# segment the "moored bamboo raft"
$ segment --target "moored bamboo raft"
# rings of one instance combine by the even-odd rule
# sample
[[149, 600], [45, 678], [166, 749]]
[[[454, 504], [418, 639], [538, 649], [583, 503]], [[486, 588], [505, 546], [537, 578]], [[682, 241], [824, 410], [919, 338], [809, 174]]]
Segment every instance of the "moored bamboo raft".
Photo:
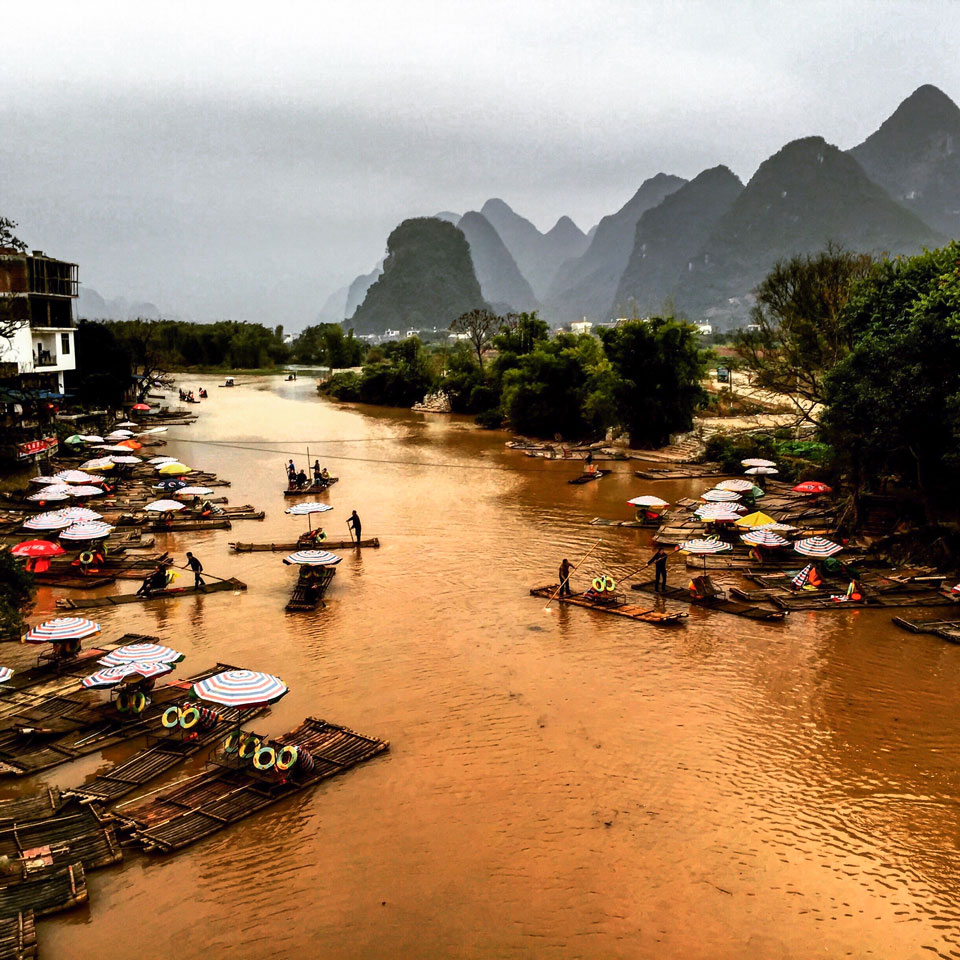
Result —
[[[34, 916], [45, 916], [70, 909], [87, 901], [88, 895], [83, 864], [79, 862], [43, 869], [29, 876], [17, 876], [0, 880], [0, 919], [6, 922], [28, 913]], [[23, 956], [36, 956], [34, 931], [34, 952]], [[8, 956], [18, 956], [15, 952]]]
[[238, 770], [233, 761], [217, 751], [211, 759], [211, 766], [204, 775], [169, 791], [117, 816], [123, 830], [129, 831], [132, 841], [147, 852], [167, 853], [187, 846], [285, 798], [315, 785], [387, 750], [389, 743], [316, 718], [307, 718], [299, 727], [270, 741], [273, 746], [296, 745], [308, 751], [313, 762], [311, 772], [295, 772], [285, 780], [271, 770], [262, 775], [249, 766]]
[[633, 473], [639, 478], [650, 480], [666, 480], [721, 477], [730, 475], [719, 463], [678, 463], [674, 466], [654, 467], [637, 470]]
[[[235, 552], [241, 553], [248, 552], [290, 552], [304, 548], [304, 543], [296, 541], [273, 543], [254, 543], [232, 542], [228, 546]], [[360, 541], [343, 539], [339, 540], [325, 539], [310, 545], [314, 548], [331, 549], [337, 549], [353, 547], [372, 548], [380, 548], [380, 542], [378, 538], [367, 538]]]
[[[687, 618], [689, 614], [676, 612], [672, 613], [661, 612], [654, 609], [626, 603], [622, 595], [617, 595], [619, 599], [615, 602], [607, 603], [598, 603], [587, 599], [582, 595], [575, 595], [569, 596], [555, 596], [554, 602], [570, 604], [643, 622], [659, 625], [669, 625], [678, 623]], [[530, 589], [530, 595], [547, 599], [553, 598], [558, 588], [558, 584], [553, 584]]]
[[893, 617], [892, 622], [899, 627], [910, 632], [928, 634], [935, 636], [954, 644], [960, 644], [960, 620], [910, 620], [899, 617]]
[[38, 949], [33, 909], [27, 909], [6, 918], [0, 919], [0, 960], [35, 960], [38, 954]]
[[0, 830], [0, 852], [13, 860], [30, 860], [33, 852], [46, 848], [42, 854], [46, 863], [61, 866], [79, 861], [87, 871], [109, 866], [121, 861], [123, 857], [111, 816], [105, 814], [97, 804], [83, 804], [68, 798], [53, 814], [34, 821], [20, 821], [10, 822]]
[[318, 604], [323, 604], [323, 598], [336, 572], [334, 567], [323, 567], [318, 570], [308, 567], [301, 569], [301, 573], [295, 585], [290, 599], [285, 608], [288, 612], [306, 611], [315, 609]]
[[283, 490], [284, 497], [296, 497], [325, 492], [331, 486], [340, 480], [338, 477], [330, 477], [319, 482], [314, 482], [302, 488], [292, 488], [288, 487]]
[[247, 589], [247, 585], [234, 577], [224, 580], [208, 581], [200, 591], [191, 586], [183, 587], [171, 587], [145, 595], [139, 595], [132, 593], [113, 596], [74, 599], [61, 598], [56, 601], [57, 608], [72, 610], [111, 606], [130, 603], [177, 599], [185, 597], [228, 591], [241, 591]]
[[[673, 600], [695, 604], [713, 610], [750, 619], [768, 621], [782, 621], [785, 615], [783, 610], [773, 610], [755, 605], [720, 597], [702, 598], [691, 595], [690, 591], [670, 586], [661, 589], [661, 595]], [[632, 589], [652, 594], [657, 594], [654, 580], [632, 585]]]

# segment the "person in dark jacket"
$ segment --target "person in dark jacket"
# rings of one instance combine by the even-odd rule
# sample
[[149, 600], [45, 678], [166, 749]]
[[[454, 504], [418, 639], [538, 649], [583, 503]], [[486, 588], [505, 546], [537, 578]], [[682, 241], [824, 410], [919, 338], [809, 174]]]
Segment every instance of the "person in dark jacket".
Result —
[[649, 566], [651, 563], [655, 565], [655, 592], [659, 592], [662, 581], [663, 591], [666, 592], [667, 584], [667, 565], [668, 555], [659, 545], [654, 555], [650, 558], [645, 566]]
[[353, 510], [351, 516], [348, 521], [348, 525], [351, 527], [356, 537], [357, 544], [361, 541], [361, 522], [356, 510]]
[[571, 596], [570, 578], [572, 571], [568, 558], [564, 558], [559, 569], [560, 587], [559, 596]]
[[194, 590], [203, 589], [204, 583], [201, 574], [203, 569], [202, 564], [191, 552], [186, 552], [187, 566], [193, 571], [195, 579], [194, 586]]

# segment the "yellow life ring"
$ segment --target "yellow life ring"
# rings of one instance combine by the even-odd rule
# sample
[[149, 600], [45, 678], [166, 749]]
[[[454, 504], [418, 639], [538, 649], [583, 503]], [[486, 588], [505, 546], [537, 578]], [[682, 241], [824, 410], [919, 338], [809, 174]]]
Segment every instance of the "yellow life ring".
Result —
[[240, 734], [236, 731], [232, 731], [226, 738], [223, 745], [224, 752], [228, 754], [233, 754], [237, 752], [240, 740]]
[[72, 638], [61, 645], [63, 648], [64, 655], [74, 655], [79, 652], [81, 643], [80, 639]]
[[142, 691], [137, 690], [130, 693], [129, 708], [131, 713], [138, 715], [144, 711], [147, 705], [147, 697]]
[[201, 716], [199, 708], [194, 705], [189, 705], [180, 713], [180, 725], [184, 730], [188, 730], [195, 726], [199, 721]]
[[130, 692], [126, 690], [121, 690], [116, 701], [118, 712], [123, 713], [130, 712], [131, 707], [130, 698]]
[[604, 579], [605, 589], [608, 591], [614, 591], [616, 584], [612, 577], [606, 576]]
[[282, 772], [286, 771], [295, 765], [299, 756], [299, 751], [297, 746], [293, 745], [285, 745], [279, 752], [276, 759], [275, 765], [278, 770]]
[[261, 742], [259, 738], [251, 734], [246, 734], [242, 739], [239, 748], [239, 755], [241, 759], [250, 759], [255, 755], [260, 746]]
[[592, 581], [592, 585], [593, 589], [599, 592], [603, 591], [604, 587], [604, 581], [602, 578], [598, 577]]
[[277, 758], [276, 751], [271, 746], [260, 746], [255, 753], [253, 763], [255, 768], [259, 771], [265, 771], [270, 769], [275, 763]]
[[180, 721], [181, 712], [179, 706], [169, 706], [164, 712], [162, 716], [162, 723], [165, 728], [170, 729], [175, 728]]
[[86, 551], [81, 553], [79, 557], [79, 563], [84, 566], [87, 566], [93, 563], [94, 557], [90, 551]]

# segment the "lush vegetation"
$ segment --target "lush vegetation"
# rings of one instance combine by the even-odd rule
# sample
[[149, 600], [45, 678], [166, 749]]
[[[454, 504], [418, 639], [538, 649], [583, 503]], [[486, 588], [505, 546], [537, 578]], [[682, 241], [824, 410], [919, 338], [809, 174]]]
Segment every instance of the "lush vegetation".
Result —
[[4, 548], [0, 553], [0, 638], [11, 638], [19, 636], [25, 628], [22, 611], [31, 599], [33, 594], [33, 579], [25, 570], [23, 564], [16, 559]]
[[422, 399], [429, 390], [433, 380], [426, 350], [416, 337], [397, 342], [392, 342], [370, 353], [369, 362], [364, 366], [361, 374], [350, 372], [337, 374], [329, 379], [324, 386], [325, 391], [338, 399], [383, 405], [400, 406], [410, 406]]

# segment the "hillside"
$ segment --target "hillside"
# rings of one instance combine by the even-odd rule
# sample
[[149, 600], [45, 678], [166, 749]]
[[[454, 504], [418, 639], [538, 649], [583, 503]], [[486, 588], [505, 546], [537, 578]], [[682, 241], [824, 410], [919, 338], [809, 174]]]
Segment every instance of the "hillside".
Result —
[[690, 263], [744, 188], [740, 181], [726, 166], [718, 166], [703, 172], [668, 196], [657, 206], [644, 212], [637, 223], [634, 245], [626, 268], [620, 280], [611, 310], [611, 316], [630, 316], [635, 309], [640, 316], [660, 312], [665, 302], [674, 295]]
[[380, 333], [387, 329], [428, 328], [445, 328], [462, 313], [486, 306], [475, 274], [468, 244], [463, 232], [449, 222], [433, 218], [417, 218], [404, 221], [390, 233], [382, 274], [369, 288], [363, 301], [347, 322], [359, 334]]
[[477, 211], [469, 211], [460, 219], [458, 226], [466, 238], [469, 245], [474, 268], [484, 299], [499, 309], [503, 306], [514, 312], [534, 311], [539, 307], [529, 283], [522, 275], [514, 259], [496, 231], [486, 218]]
[[960, 236], [960, 108], [937, 87], [926, 85], [919, 88], [899, 105], [896, 111], [867, 139], [849, 151], [871, 179], [885, 188], [891, 196], [933, 227], [952, 237]]
[[853, 158], [816, 136], [791, 142], [765, 161], [720, 221], [685, 274], [675, 296], [676, 307], [694, 318], [715, 318], [721, 325], [744, 319], [750, 310], [750, 292], [779, 259], [820, 250], [831, 240], [853, 250], [878, 253], [915, 253], [925, 245], [938, 245], [944, 238], [890, 197], [883, 188], [872, 182]]
[[665, 197], [679, 189], [686, 181], [678, 177], [661, 173], [645, 181], [629, 201], [614, 214], [606, 216], [599, 222], [592, 240], [582, 256], [563, 265], [551, 285], [545, 300], [546, 317], [553, 323], [567, 323], [585, 316], [592, 319], [605, 319], [610, 305], [614, 300], [619, 284], [633, 248], [637, 223], [644, 212], [660, 204]]

